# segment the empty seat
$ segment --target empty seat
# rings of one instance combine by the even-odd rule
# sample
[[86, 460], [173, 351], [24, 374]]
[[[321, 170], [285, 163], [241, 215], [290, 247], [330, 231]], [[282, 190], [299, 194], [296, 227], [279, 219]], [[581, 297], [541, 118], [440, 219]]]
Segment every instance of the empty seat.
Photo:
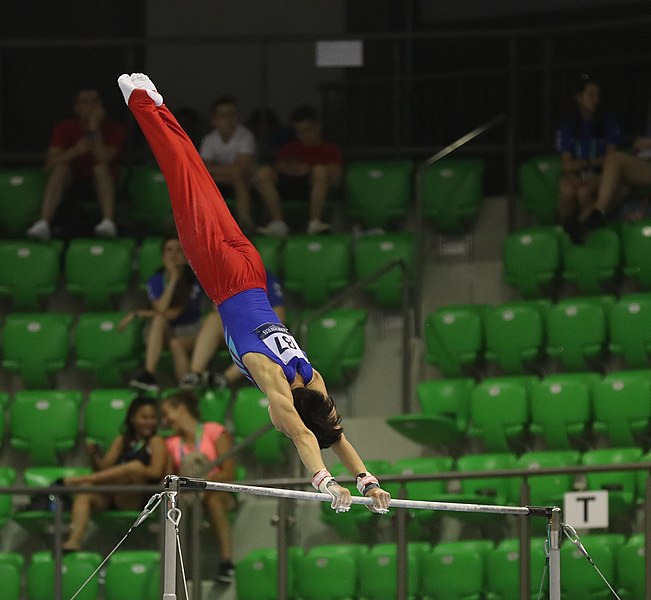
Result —
[[231, 400], [231, 390], [227, 389], [210, 389], [202, 393], [199, 399], [199, 406], [200, 420], [206, 422], [212, 422], [225, 423], [227, 410]]
[[357, 594], [357, 566], [354, 556], [347, 552], [339, 549], [327, 546], [316, 546], [304, 555], [298, 558], [297, 565], [300, 576], [296, 578], [295, 587], [296, 596], [308, 600], [353, 600]]
[[556, 154], [542, 154], [531, 157], [520, 164], [518, 171], [518, 178], [520, 197], [520, 204], [525, 211], [534, 216], [540, 225], [556, 223], [559, 198], [560, 181], [562, 173], [561, 157]]
[[622, 447], [640, 445], [647, 445], [649, 440], [649, 426], [651, 418], [651, 381], [638, 373], [621, 371], [610, 373], [595, 385], [593, 392], [594, 400], [594, 430], [606, 437], [610, 445], [614, 447]]
[[413, 235], [405, 233], [393, 233], [389, 234], [363, 236], [355, 243], [354, 252], [355, 271], [358, 279], [362, 279], [370, 276], [394, 260], [402, 260], [406, 270], [406, 278], [402, 268], [396, 266], [371, 283], [365, 288], [380, 306], [387, 308], [396, 308], [401, 306], [403, 301], [403, 281], [409, 287], [413, 280], [413, 276], [415, 256], [415, 241]]
[[39, 243], [26, 241], [1, 241], [0, 246], [0, 295], [11, 297], [13, 310], [23, 310], [38, 311], [42, 309], [41, 302], [50, 296], [56, 291], [59, 281], [61, 244], [57, 242], [45, 243]]
[[561, 362], [564, 368], [570, 371], [581, 371], [599, 367], [599, 362], [603, 360], [606, 349], [607, 331], [607, 324], [606, 311], [600, 303], [579, 298], [564, 299], [550, 307], [547, 317], [547, 354]]
[[[5, 526], [11, 517], [13, 512], [13, 503], [11, 494], [0, 494], [0, 528]], [[0, 487], [8, 487], [13, 485], [16, 480], [16, 472], [14, 468], [6, 466], [2, 466], [0, 469]]]
[[164, 237], [146, 237], [140, 246], [138, 253], [138, 281], [140, 286], [144, 289], [149, 279], [157, 270], [163, 266], [162, 257], [162, 252], [164, 241]]
[[3, 368], [21, 375], [24, 387], [47, 387], [51, 385], [50, 376], [64, 368], [67, 364], [71, 316], [63, 314], [33, 313], [12, 313], [7, 318], [2, 332]]
[[84, 313], [80, 315], [75, 334], [76, 358], [76, 363], [79, 369], [93, 372], [98, 385], [104, 387], [117, 387], [123, 384], [123, 372], [133, 369], [139, 365], [142, 346], [141, 323], [133, 321], [122, 331], [118, 330], [117, 326], [124, 314], [116, 312], [105, 313]]
[[578, 245], [571, 243], [567, 237], [563, 237], [562, 248], [564, 269], [563, 270], [563, 279], [575, 285], [582, 294], [596, 294], [612, 288], [619, 271], [621, 257], [619, 235], [610, 229], [604, 228], [592, 232], [587, 236], [584, 245]]
[[610, 341], [609, 348], [612, 353], [622, 358], [628, 368], [648, 367], [651, 350], [651, 294], [634, 294], [623, 296], [612, 308], [609, 316], [610, 322]]
[[15, 552], [0, 552], [0, 581], [2, 581], [2, 592], [4, 600], [19, 600], [21, 597], [22, 583], [22, 572], [25, 560], [22, 554]]
[[[250, 551], [241, 559], [237, 561], [235, 582], [238, 600], [275, 600], [277, 596], [277, 548], [262, 548]], [[289, 547], [288, 552], [288, 597], [295, 597], [294, 590], [294, 582], [297, 575], [296, 571], [298, 559], [303, 555], [303, 549], [298, 547]]]
[[484, 160], [479, 158], [445, 158], [427, 167], [422, 176], [423, 214], [432, 220], [437, 230], [444, 234], [457, 234], [466, 233], [471, 228], [480, 210], [483, 197], [483, 182]]
[[644, 534], [633, 534], [626, 543], [621, 547], [617, 553], [616, 561], [617, 583], [617, 590], [622, 599], [644, 598], [646, 594], [646, 572], [645, 543]]
[[366, 340], [366, 323], [369, 315], [365, 309], [340, 308], [331, 310], [309, 323], [307, 331], [307, 342], [305, 349], [312, 363], [322, 376], [328, 386], [333, 387], [344, 385], [357, 370], [362, 362]]
[[385, 228], [406, 216], [412, 197], [412, 184], [413, 162], [409, 160], [366, 160], [362, 161], [351, 161], [346, 165], [344, 177], [344, 195], [347, 214], [364, 226], [370, 228]]
[[92, 390], [89, 394], [88, 401], [84, 408], [84, 427], [87, 442], [97, 443], [105, 452], [120, 432], [122, 426], [130, 404], [138, 393], [132, 389], [125, 388], [121, 389], [114, 389]]
[[318, 306], [323, 304], [336, 293], [341, 291], [350, 283], [352, 268], [351, 239], [349, 235], [340, 234], [331, 236], [309, 235], [301, 235], [293, 236], [287, 240], [283, 257], [282, 269], [284, 278], [284, 286], [287, 291], [297, 295], [308, 306]]
[[[383, 543], [372, 547], [369, 552], [362, 555], [359, 561], [359, 597], [369, 600], [383, 600], [397, 597], [397, 546], [393, 543]], [[408, 575], [407, 588], [407, 597], [412, 600], [418, 597], [420, 589], [420, 569], [421, 547], [413, 543], [407, 545], [407, 571]]]
[[[584, 600], [607, 599], [613, 597], [597, 571], [578, 548], [566, 539], [560, 550], [561, 594], [563, 598], [570, 598], [574, 600]], [[581, 537], [581, 541], [604, 578], [612, 584], [615, 583], [615, 554], [609, 546], [604, 544], [591, 544], [589, 534]]]
[[485, 307], [481, 305], [453, 305], [439, 308], [427, 315], [424, 325], [424, 333], [426, 349], [426, 360], [439, 368], [445, 377], [458, 377], [464, 375], [466, 371], [473, 371], [479, 366], [484, 346], [484, 340], [482, 318], [482, 314]]
[[[68, 598], [73, 596], [101, 563], [102, 559], [99, 553], [89, 552], [75, 552], [64, 555], [63, 559], [62, 580], [62, 597]], [[27, 571], [27, 587], [29, 600], [51, 600], [54, 596], [54, 560], [50, 550], [33, 553]], [[76, 597], [82, 600], [95, 600], [98, 595], [100, 586], [99, 577], [93, 577]]]
[[72, 240], [65, 255], [65, 276], [66, 288], [70, 293], [82, 296], [84, 300], [86, 308], [90, 310], [110, 309], [113, 296], [124, 293], [129, 286], [132, 270], [132, 263], [135, 244], [134, 240], [125, 238], [110, 240], [86, 239], [76, 239]]
[[258, 251], [263, 261], [265, 268], [277, 276], [281, 276], [282, 264], [282, 255], [285, 242], [280, 236], [257, 235], [251, 240]]
[[106, 600], [156, 600], [160, 598], [160, 556], [157, 551], [145, 550], [123, 550], [115, 552], [111, 557], [106, 568], [105, 593]]
[[47, 175], [43, 168], [0, 168], [0, 225], [5, 237], [24, 237], [27, 228], [39, 217]]
[[549, 375], [541, 381], [535, 383], [531, 391], [531, 432], [543, 439], [546, 449], [563, 450], [579, 447], [585, 448], [589, 437], [592, 414], [592, 406], [589, 388], [585, 382], [579, 379], [564, 379]]
[[173, 234], [175, 226], [168, 189], [163, 175], [157, 166], [142, 165], [130, 167], [127, 177], [127, 193], [129, 201], [129, 208], [130, 218], [148, 234], [153, 235], [164, 235]]
[[538, 227], [513, 232], [505, 238], [503, 246], [503, 255], [504, 277], [506, 283], [515, 288], [523, 298], [534, 298], [549, 295], [560, 276], [561, 262], [561, 257], [559, 237], [557, 231], [551, 227]]
[[623, 271], [625, 275], [635, 280], [642, 289], [647, 290], [651, 290], [651, 263], [648, 259], [651, 252], [651, 220], [646, 219], [636, 222], [623, 222], [621, 225], [621, 234]]
[[470, 395], [475, 383], [471, 378], [453, 378], [447, 379], [425, 381], [418, 384], [417, 389], [417, 395], [421, 412], [394, 416], [387, 419], [387, 423], [404, 436], [418, 443], [437, 448], [457, 443], [463, 439], [468, 428], [470, 409]]

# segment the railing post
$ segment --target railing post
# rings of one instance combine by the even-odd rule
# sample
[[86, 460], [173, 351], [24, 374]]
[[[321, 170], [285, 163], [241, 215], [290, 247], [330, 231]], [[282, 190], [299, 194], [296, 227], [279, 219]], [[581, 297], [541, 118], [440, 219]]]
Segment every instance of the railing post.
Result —
[[288, 556], [290, 520], [290, 512], [289, 507], [291, 500], [283, 498], [278, 499], [278, 512], [276, 524], [277, 528], [277, 596], [278, 600], [287, 600], [289, 592], [288, 587]]
[[56, 492], [52, 492], [48, 495], [54, 506], [54, 600], [61, 600], [62, 596], [62, 544], [63, 510], [61, 504], [61, 496]]
[[651, 471], [649, 471], [646, 483], [645, 508], [645, 564], [646, 586], [646, 600], [651, 600]]
[[[520, 592], [519, 596], [520, 600], [529, 600], [531, 584], [530, 579], [530, 565], [531, 561], [530, 538], [530, 525], [529, 518], [519, 518], [519, 555], [520, 567], [519, 580]], [[520, 492], [520, 506], [527, 506], [530, 501], [530, 488], [526, 476], [521, 483]]]
[[[397, 515], [396, 531], [397, 539], [396, 557], [397, 577], [397, 600], [407, 600], [409, 596], [408, 593], [408, 564], [406, 523], [408, 514], [406, 509], [397, 509]], [[400, 486], [400, 497], [403, 498], [406, 496], [404, 484]]]

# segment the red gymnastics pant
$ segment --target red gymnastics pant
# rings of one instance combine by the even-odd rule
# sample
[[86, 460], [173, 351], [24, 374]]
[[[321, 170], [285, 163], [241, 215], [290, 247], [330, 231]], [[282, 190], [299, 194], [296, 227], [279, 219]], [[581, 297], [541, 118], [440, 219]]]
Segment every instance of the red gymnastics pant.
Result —
[[130, 94], [129, 107], [141, 128], [155, 156], [168, 187], [179, 239], [188, 260], [203, 288], [214, 303], [218, 304], [238, 293], [251, 288], [263, 288], [266, 292], [266, 272], [259, 253], [241, 231], [231, 214], [221, 194], [190, 139], [164, 104], [157, 108], [144, 89], [136, 89]]

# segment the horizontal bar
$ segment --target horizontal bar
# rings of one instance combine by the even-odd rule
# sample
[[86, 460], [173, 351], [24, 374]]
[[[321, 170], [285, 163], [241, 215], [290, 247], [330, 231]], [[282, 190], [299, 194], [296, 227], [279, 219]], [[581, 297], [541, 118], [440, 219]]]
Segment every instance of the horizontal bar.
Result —
[[[217, 491], [223, 491], [273, 497], [324, 502], [332, 502], [332, 496], [328, 494], [315, 492], [309, 492], [279, 488], [262, 487], [239, 484], [207, 481], [182, 477], [178, 477], [180, 488], [188, 490]], [[463, 512], [491, 513], [521, 515], [540, 514], [539, 509], [534, 510], [529, 507], [490, 505], [438, 502], [395, 499], [391, 499], [389, 507], [425, 510]], [[352, 496], [352, 504], [373, 505], [372, 498]]]

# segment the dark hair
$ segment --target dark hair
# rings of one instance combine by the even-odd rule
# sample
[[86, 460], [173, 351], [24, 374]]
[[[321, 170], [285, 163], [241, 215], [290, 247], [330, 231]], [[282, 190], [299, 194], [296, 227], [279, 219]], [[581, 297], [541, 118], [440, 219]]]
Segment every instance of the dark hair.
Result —
[[[182, 308], [186, 306], [191, 297], [195, 281], [195, 275], [189, 264], [186, 264], [183, 269], [183, 273], [174, 290], [170, 303], [170, 308]], [[179, 241], [177, 235], [169, 235], [162, 240], [161, 247], [161, 253], [163, 253], [167, 242], [171, 240], [175, 241]], [[157, 270], [157, 273], [165, 273], [165, 267], [163, 266]]]
[[302, 387], [291, 389], [295, 408], [305, 425], [315, 436], [321, 449], [328, 448], [339, 439], [343, 431], [341, 424], [341, 418], [337, 412], [334, 400], [330, 396], [326, 396], [315, 390]]
[[213, 100], [211, 107], [211, 113], [215, 111], [219, 106], [224, 105], [233, 105], [237, 106], [237, 101], [233, 96], [229, 95], [222, 95]]
[[135, 441], [136, 437], [135, 429], [131, 421], [136, 413], [144, 406], [152, 406], [157, 412], [158, 408], [156, 399], [151, 397], [138, 395], [133, 399], [128, 408], [122, 427], [124, 448], [128, 448], [131, 442]]
[[[569, 105], [567, 111], [567, 120], [570, 130], [574, 136], [578, 138], [581, 136], [583, 119], [577, 105], [576, 95], [582, 93], [588, 85], [593, 85], [601, 87], [599, 82], [587, 73], [580, 73], [573, 81], [571, 97], [569, 99]], [[592, 118], [593, 124], [593, 132], [595, 137], [599, 138], [603, 136], [606, 129], [606, 125], [603, 112], [599, 103]]]
[[309, 106], [299, 106], [293, 110], [290, 116], [290, 123], [296, 123], [304, 121], [309, 121], [318, 122], [318, 117], [316, 111], [313, 107]]
[[188, 411], [195, 419], [200, 420], [199, 405], [198, 398], [191, 390], [183, 389], [179, 389], [163, 399], [163, 402], [169, 402], [172, 406], [177, 407], [181, 405], [184, 405]]

